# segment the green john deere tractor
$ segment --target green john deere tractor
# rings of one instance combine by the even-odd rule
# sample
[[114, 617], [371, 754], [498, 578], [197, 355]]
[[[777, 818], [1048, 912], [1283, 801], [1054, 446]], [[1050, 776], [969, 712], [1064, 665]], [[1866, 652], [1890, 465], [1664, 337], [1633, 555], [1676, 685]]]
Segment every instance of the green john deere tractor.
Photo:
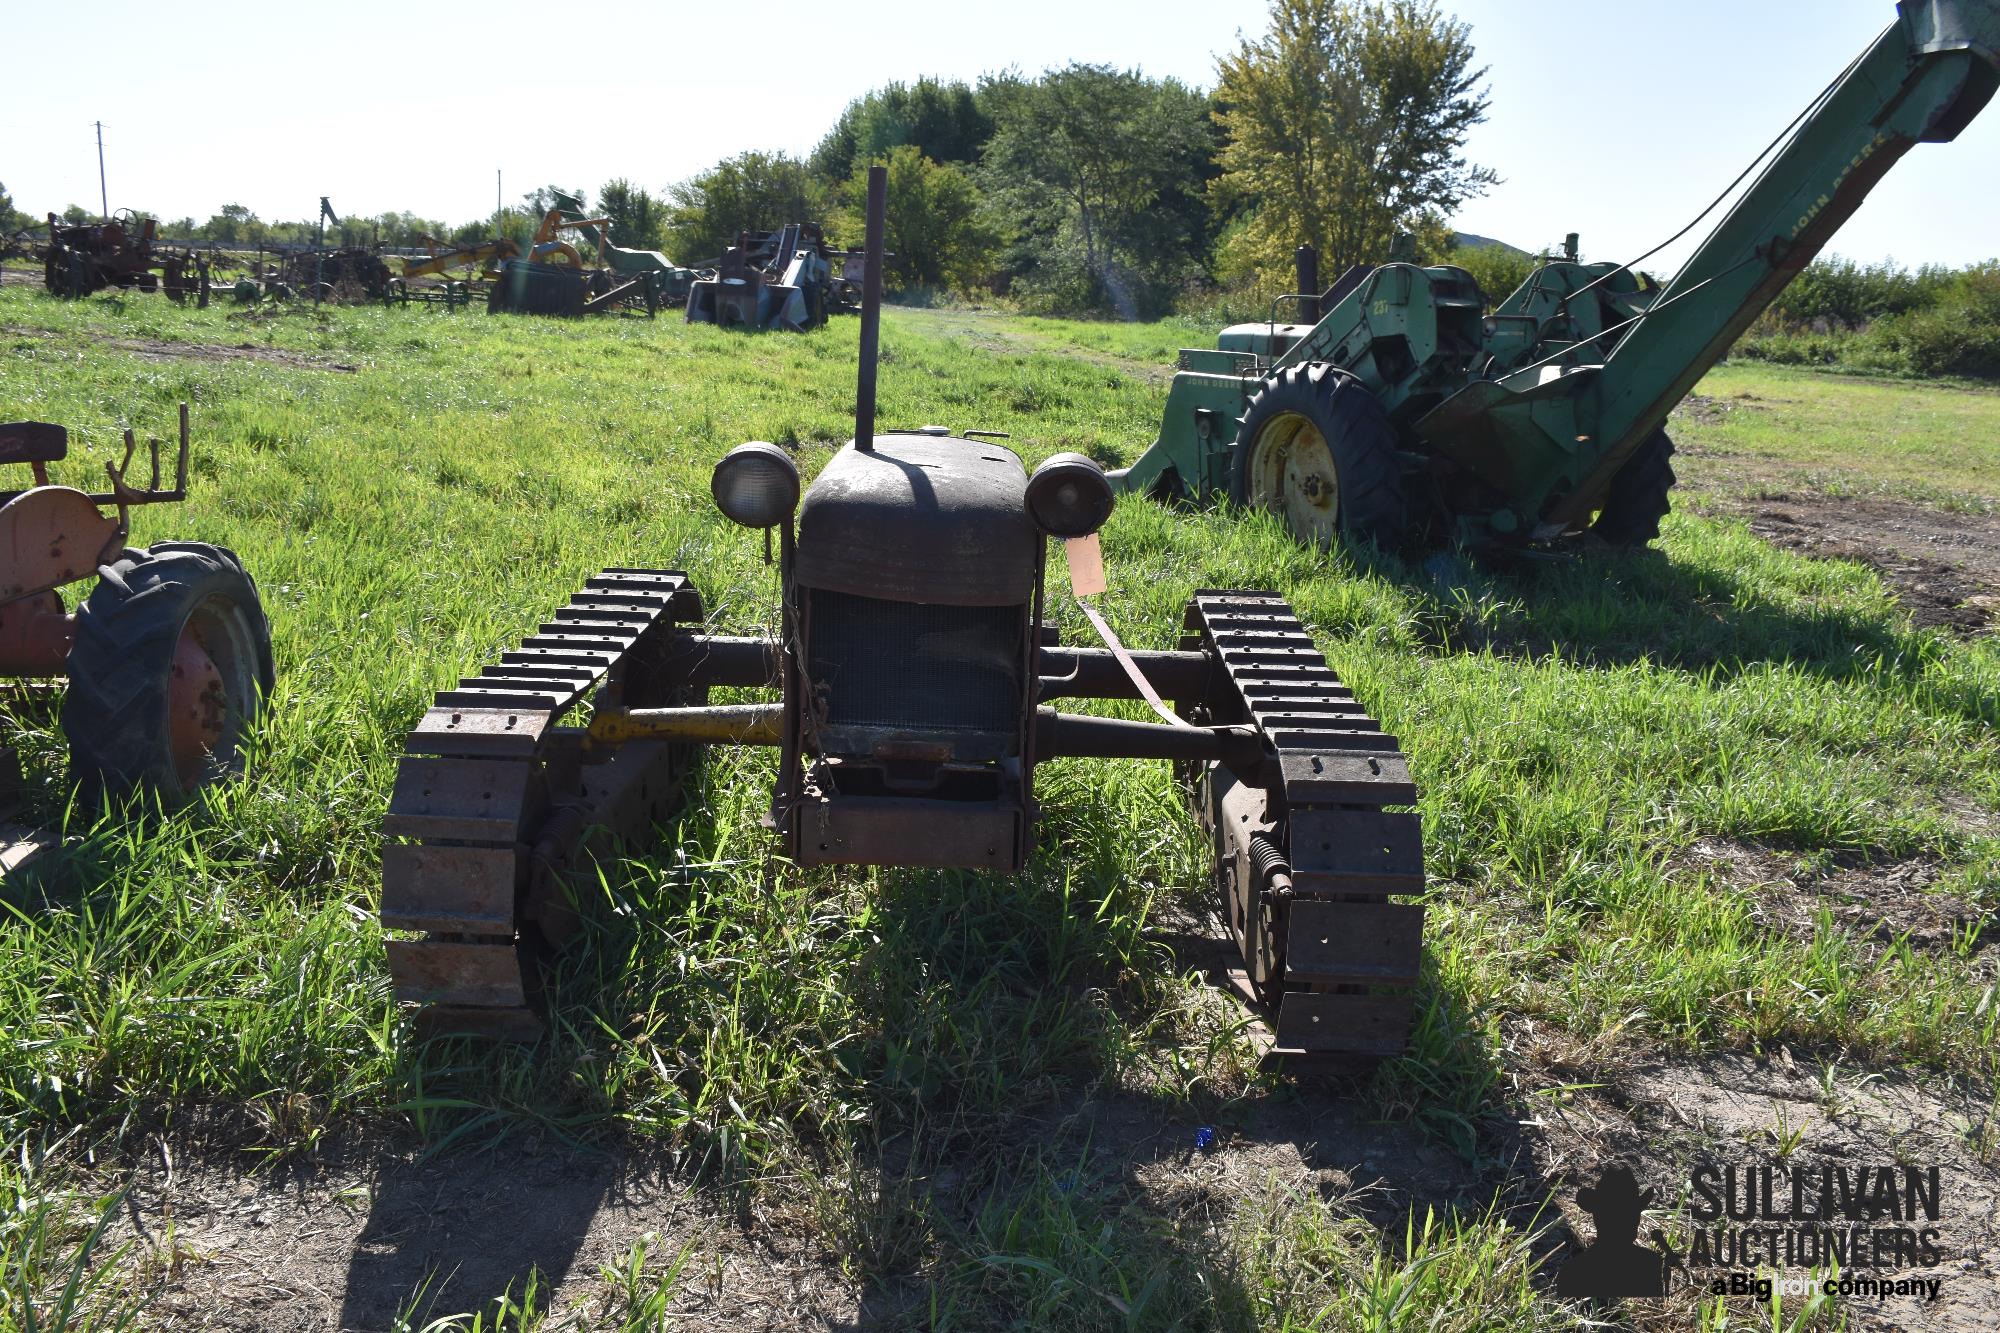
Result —
[[[1758, 161], [1770, 160], [1677, 275], [1662, 286], [1627, 265], [1578, 263], [1574, 240], [1489, 313], [1474, 277], [1460, 267], [1396, 262], [1352, 272], [1321, 294], [1309, 251], [1300, 255], [1302, 296], [1281, 297], [1270, 321], [1225, 329], [1216, 348], [1182, 351], [1158, 440], [1132, 467], [1111, 475], [1121, 491], [1202, 504], [1217, 497], [1278, 513], [1300, 541], [1327, 544], [1341, 538], [1395, 545], [1418, 540], [1487, 547], [1549, 541], [1586, 531], [1614, 545], [1642, 545], [1657, 535], [1674, 479], [1664, 424], [1674, 406], [1827, 242], [1895, 162], [1914, 144], [1955, 139], [2000, 88], [2000, 0], [1900, 0], [1895, 22], [1825, 89]], [[1283, 301], [1302, 303], [1302, 322], [1276, 322]]]

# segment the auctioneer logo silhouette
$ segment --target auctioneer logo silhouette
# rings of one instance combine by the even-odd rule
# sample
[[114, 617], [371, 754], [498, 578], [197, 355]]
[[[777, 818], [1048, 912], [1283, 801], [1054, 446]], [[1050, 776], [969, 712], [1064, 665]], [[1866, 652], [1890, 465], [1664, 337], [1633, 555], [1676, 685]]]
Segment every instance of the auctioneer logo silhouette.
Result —
[[1662, 1254], [1635, 1244], [1642, 1212], [1654, 1202], [1654, 1190], [1640, 1191], [1634, 1172], [1623, 1164], [1606, 1167], [1596, 1184], [1579, 1190], [1575, 1199], [1594, 1218], [1596, 1241], [1568, 1257], [1556, 1282], [1558, 1297], [1610, 1299], [1630, 1297], [1660, 1297], [1664, 1295], [1664, 1260]]

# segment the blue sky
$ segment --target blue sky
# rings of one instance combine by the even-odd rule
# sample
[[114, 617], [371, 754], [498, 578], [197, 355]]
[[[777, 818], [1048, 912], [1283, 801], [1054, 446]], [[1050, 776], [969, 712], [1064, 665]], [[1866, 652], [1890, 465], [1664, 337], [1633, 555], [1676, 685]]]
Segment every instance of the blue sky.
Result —
[[[1210, 86], [1218, 53], [1265, 26], [1262, 0], [948, 3], [686, 4], [514, 3], [242, 7], [168, 20], [154, 1], [100, 0], [85, 9], [26, 3], [7, 19], [9, 90], [0, 112], [0, 181], [30, 211], [99, 198], [92, 121], [103, 119], [111, 203], [201, 217], [234, 200], [265, 216], [308, 217], [323, 192], [345, 213], [404, 210], [455, 221], [492, 209], [498, 167], [509, 199], [550, 180], [592, 189], [619, 174], [656, 189], [744, 148], [808, 151], [851, 97], [888, 80], [926, 74], [969, 79], [1013, 65], [1029, 73], [1073, 60], [1115, 63]], [[1534, 249], [1577, 229], [1588, 257], [1630, 257], [1681, 226], [1894, 16], [1892, 0], [1637, 0], [1592, 4], [1546, 0], [1446, 0], [1468, 24], [1490, 75], [1492, 112], [1470, 145], [1474, 160], [1499, 170], [1504, 183], [1461, 212], [1459, 227]], [[1833, 244], [1854, 258], [1961, 263], [2000, 254], [2000, 111], [1994, 107], [1953, 145], [1917, 147]], [[701, 37], [729, 14], [745, 41], [733, 52]], [[85, 53], [76, 25], [97, 34]]]

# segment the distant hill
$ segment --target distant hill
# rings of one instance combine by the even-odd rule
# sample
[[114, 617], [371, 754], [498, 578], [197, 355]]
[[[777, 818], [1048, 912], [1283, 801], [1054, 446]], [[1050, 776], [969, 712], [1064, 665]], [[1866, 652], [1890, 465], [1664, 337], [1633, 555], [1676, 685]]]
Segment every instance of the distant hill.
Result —
[[1497, 248], [1510, 254], [1526, 258], [1533, 258], [1533, 252], [1526, 251], [1493, 238], [1462, 232], [1454, 231], [1453, 236], [1454, 246], [1471, 249]]

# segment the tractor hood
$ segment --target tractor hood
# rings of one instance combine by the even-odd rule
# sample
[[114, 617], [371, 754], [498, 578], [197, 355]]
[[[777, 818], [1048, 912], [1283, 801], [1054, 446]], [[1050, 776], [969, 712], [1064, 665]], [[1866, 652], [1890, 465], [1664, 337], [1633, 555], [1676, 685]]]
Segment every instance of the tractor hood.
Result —
[[939, 435], [894, 433], [876, 435], [873, 452], [858, 452], [851, 443], [834, 456], [806, 492], [799, 513], [795, 580], [801, 586], [890, 601], [969, 606], [1026, 605], [1033, 597], [1043, 538], [1028, 516], [1025, 504], [1026, 472], [1017, 456], [995, 443]]

